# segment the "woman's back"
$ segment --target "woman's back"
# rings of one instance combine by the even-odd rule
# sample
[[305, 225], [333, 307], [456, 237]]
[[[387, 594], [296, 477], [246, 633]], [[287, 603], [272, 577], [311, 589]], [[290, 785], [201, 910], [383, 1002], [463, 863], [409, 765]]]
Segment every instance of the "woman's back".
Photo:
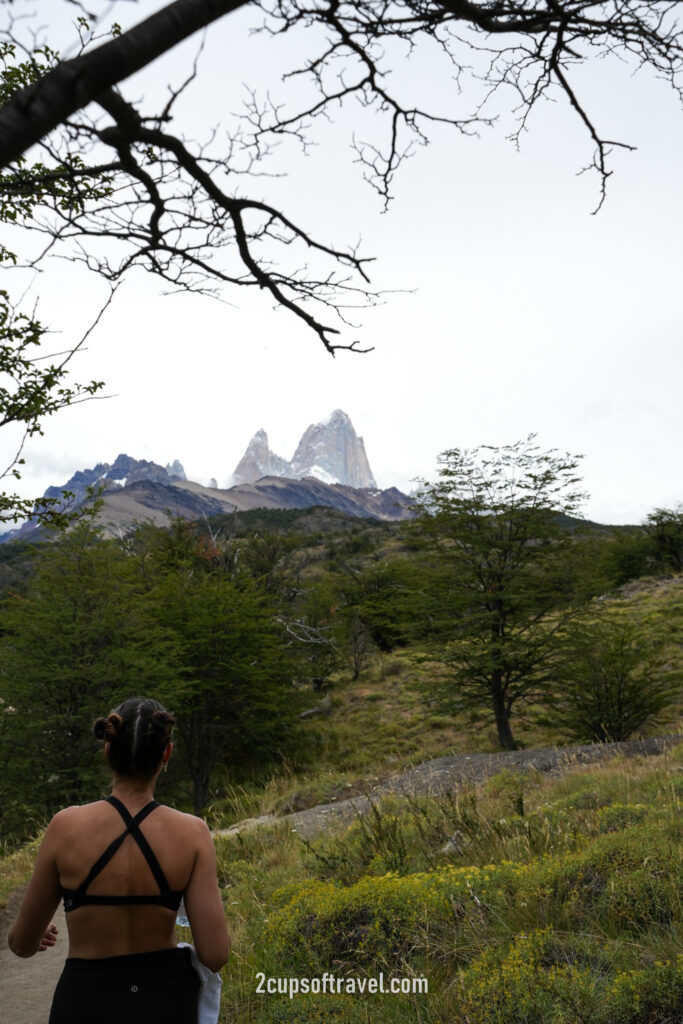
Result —
[[69, 937], [69, 954], [54, 995], [49, 1024], [121, 1024], [196, 1024], [199, 980], [187, 948], [176, 947], [174, 929], [176, 910], [183, 894], [198, 959], [215, 972], [228, 960], [230, 944], [216, 873], [216, 856], [210, 831], [202, 820], [156, 803], [153, 797], [156, 781], [172, 753], [173, 716], [152, 698], [132, 697], [94, 724], [95, 737], [105, 741], [104, 751], [114, 775], [111, 798], [62, 810], [49, 823], [37, 856], [35, 867], [17, 918], [7, 937], [16, 955], [29, 956], [54, 944], [57, 930], [49, 922], [63, 896]]
[[[126, 821], [116, 806], [105, 800], [65, 809], [53, 821], [54, 853], [60, 887], [67, 892], [65, 898], [71, 957], [105, 957], [174, 947], [174, 907], [156, 904], [151, 900], [159, 897], [160, 885], [151, 865], [156, 861], [171, 893], [184, 894], [190, 883], [199, 848], [200, 832], [206, 829], [201, 820], [158, 804], [133, 831], [126, 834]], [[69, 895], [77, 892], [106, 850], [123, 836], [122, 842], [88, 885], [85, 905]], [[138, 803], [122, 803], [124, 810], [134, 817], [143, 807]], [[124, 901], [129, 898], [151, 897], [150, 902], [136, 905]], [[108, 905], [96, 902], [98, 897], [113, 897], [119, 901]], [[134, 833], [142, 837], [142, 846], [151, 852], [152, 864], [137, 840]]]

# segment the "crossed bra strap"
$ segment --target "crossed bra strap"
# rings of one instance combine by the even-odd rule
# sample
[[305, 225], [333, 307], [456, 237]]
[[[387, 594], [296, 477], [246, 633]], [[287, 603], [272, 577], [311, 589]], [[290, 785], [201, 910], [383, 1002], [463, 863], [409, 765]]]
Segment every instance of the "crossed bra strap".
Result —
[[[106, 799], [119, 813], [126, 824], [124, 832], [112, 842], [94, 864], [84, 881], [74, 890], [62, 889], [65, 913], [84, 905], [159, 905], [174, 910], [178, 909], [183, 893], [171, 890], [159, 862], [139, 827], [141, 822], [160, 805], [152, 799], [134, 818], [122, 803], [113, 795]], [[87, 890], [90, 884], [100, 873], [116, 853], [129, 833], [138, 845], [159, 887], [159, 893], [146, 895], [110, 895], [88, 894]]]

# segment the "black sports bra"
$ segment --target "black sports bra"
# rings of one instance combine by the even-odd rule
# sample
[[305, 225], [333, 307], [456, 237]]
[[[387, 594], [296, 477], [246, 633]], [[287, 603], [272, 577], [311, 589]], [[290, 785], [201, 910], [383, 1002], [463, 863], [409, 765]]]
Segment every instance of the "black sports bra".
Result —
[[[140, 823], [160, 804], [153, 800], [133, 817], [122, 803], [113, 795], [106, 799], [120, 814], [127, 826], [124, 832], [110, 844], [93, 866], [85, 879], [77, 889], [71, 890], [61, 887], [65, 913], [86, 905], [158, 905], [177, 911], [183, 896], [182, 892], [172, 891], [154, 853], [139, 828]], [[110, 895], [88, 894], [87, 889], [90, 884], [117, 852], [128, 834], [132, 836], [142, 852], [159, 887], [159, 893], [147, 895], [128, 895], [116, 896]]]

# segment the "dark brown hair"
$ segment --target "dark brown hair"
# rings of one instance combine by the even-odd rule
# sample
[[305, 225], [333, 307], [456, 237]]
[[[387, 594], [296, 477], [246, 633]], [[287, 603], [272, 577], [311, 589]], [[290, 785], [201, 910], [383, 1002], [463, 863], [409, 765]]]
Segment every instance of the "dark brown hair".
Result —
[[111, 712], [107, 718], [99, 717], [93, 724], [94, 735], [99, 739], [109, 742], [108, 761], [113, 771], [118, 775], [150, 779], [159, 768], [163, 753], [171, 737], [175, 719], [156, 699], [132, 696]]

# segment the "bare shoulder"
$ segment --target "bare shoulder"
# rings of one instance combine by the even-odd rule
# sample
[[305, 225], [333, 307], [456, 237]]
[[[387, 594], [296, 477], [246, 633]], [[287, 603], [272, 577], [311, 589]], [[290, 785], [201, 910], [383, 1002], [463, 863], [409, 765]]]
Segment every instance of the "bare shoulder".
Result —
[[80, 835], [84, 827], [87, 828], [95, 824], [93, 819], [97, 812], [92, 810], [97, 805], [89, 804], [87, 805], [75, 805], [64, 808], [56, 813], [49, 822], [44, 834], [41, 845], [45, 851], [55, 853], [71, 843], [75, 835]]
[[91, 803], [83, 805], [73, 805], [62, 809], [55, 814], [49, 823], [47, 828], [46, 833], [59, 834], [83, 823], [83, 821], [92, 816], [93, 810], [98, 804]]
[[201, 818], [189, 813], [179, 811], [166, 805], [162, 805], [165, 813], [168, 817], [168, 821], [172, 823], [176, 828], [180, 829], [187, 835], [195, 837], [199, 840], [211, 837], [211, 833], [205, 821]]

